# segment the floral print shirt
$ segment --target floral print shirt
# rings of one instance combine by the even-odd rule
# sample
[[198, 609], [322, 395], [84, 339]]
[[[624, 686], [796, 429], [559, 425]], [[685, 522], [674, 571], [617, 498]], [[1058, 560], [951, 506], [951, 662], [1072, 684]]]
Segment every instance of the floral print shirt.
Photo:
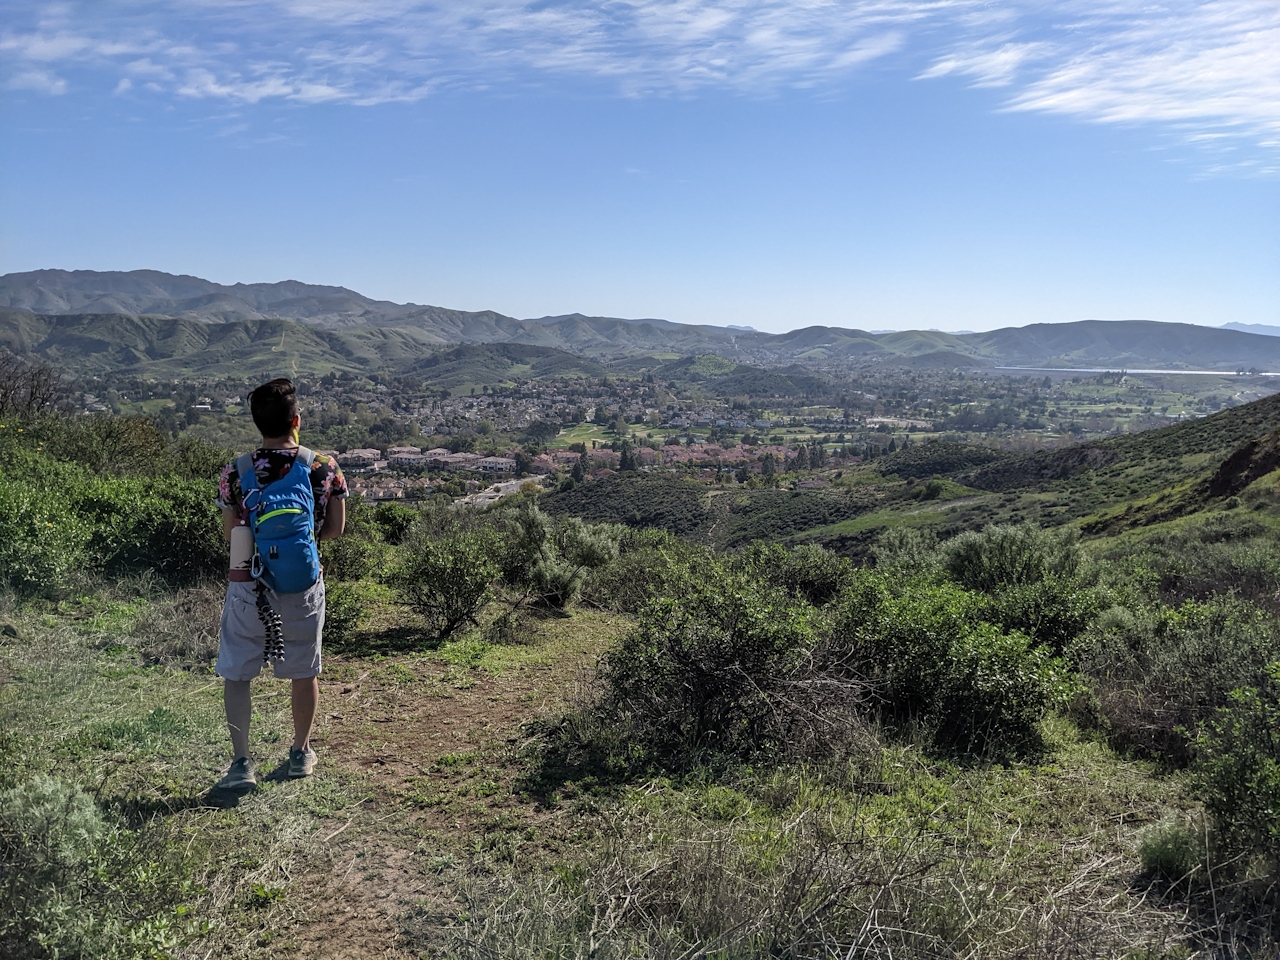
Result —
[[[329, 500], [333, 497], [346, 498], [349, 492], [346, 481], [335, 459], [316, 454], [312, 465], [310, 480], [315, 503], [313, 520], [318, 531], [323, 524]], [[294, 464], [296, 449], [274, 449], [260, 448], [253, 452], [255, 473], [259, 486], [263, 487], [281, 478]], [[217, 506], [222, 509], [240, 509], [242, 495], [238, 473], [234, 461], [223, 467], [219, 476]]]

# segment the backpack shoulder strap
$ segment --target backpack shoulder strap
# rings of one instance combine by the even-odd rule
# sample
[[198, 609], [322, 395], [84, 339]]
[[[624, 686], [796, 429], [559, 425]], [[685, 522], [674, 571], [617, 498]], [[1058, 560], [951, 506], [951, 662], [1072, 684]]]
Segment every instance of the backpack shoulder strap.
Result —
[[315, 452], [309, 448], [299, 445], [295, 462], [303, 463], [309, 470], [315, 461]]
[[235, 462], [235, 466], [239, 479], [242, 493], [259, 488], [255, 472], [252, 453], [247, 453], [238, 457]]

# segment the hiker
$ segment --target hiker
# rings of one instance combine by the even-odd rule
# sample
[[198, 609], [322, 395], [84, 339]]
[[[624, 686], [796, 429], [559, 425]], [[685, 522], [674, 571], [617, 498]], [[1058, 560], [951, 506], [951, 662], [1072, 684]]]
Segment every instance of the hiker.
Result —
[[294, 737], [288, 759], [289, 777], [310, 776], [317, 759], [309, 741], [318, 703], [322, 629], [325, 617], [325, 591], [316, 542], [343, 535], [347, 486], [336, 460], [318, 455], [297, 443], [300, 423], [295, 385], [282, 377], [258, 387], [248, 396], [251, 415], [262, 436], [261, 447], [222, 468], [216, 505], [222, 510], [224, 536], [232, 543], [232, 567], [221, 619], [216, 673], [224, 679], [224, 705], [234, 753], [232, 764], [215, 789], [244, 791], [257, 785], [256, 766], [249, 754], [250, 685], [268, 660], [277, 678], [290, 679]]

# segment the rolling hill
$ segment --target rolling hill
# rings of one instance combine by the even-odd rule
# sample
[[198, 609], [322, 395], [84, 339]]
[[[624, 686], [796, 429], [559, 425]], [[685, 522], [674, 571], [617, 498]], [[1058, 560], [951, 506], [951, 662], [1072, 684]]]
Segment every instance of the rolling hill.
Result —
[[[1225, 328], [1145, 321], [1083, 321], [1009, 328], [982, 333], [951, 334], [934, 331], [871, 332], [827, 326], [809, 326], [779, 334], [651, 319], [627, 319], [570, 314], [522, 320], [490, 311], [472, 312], [370, 299], [346, 288], [294, 282], [225, 285], [156, 271], [110, 272], [45, 270], [0, 276], [0, 344], [45, 342], [32, 332], [43, 326], [56, 331], [57, 357], [71, 363], [90, 359], [81, 352], [102, 340], [119, 362], [142, 363], [178, 357], [177, 346], [147, 337], [153, 328], [180, 345], [211, 338], [233, 344], [234, 363], [267, 362], [273, 358], [254, 354], [254, 346], [282, 333], [300, 343], [299, 364], [402, 362], [409, 353], [451, 344], [520, 343], [609, 360], [655, 354], [691, 356], [709, 354], [766, 366], [878, 363], [911, 367], [1025, 367], [1130, 369], [1151, 368], [1280, 371], [1280, 338]], [[137, 319], [122, 343], [117, 343], [108, 317]], [[228, 328], [218, 333], [197, 332], [196, 325]], [[155, 317], [182, 324], [155, 327]], [[286, 323], [312, 332], [293, 331]]]

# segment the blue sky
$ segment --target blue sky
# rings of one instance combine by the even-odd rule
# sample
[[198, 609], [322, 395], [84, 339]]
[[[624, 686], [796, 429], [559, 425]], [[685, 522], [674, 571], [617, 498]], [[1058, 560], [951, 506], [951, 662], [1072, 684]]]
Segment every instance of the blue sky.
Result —
[[1280, 324], [1280, 12], [1274, 0], [1148, 3], [1078, 0], [1054, 3], [953, 0], [675, 0], [671, 2], [331, 0], [105, 0], [59, 3], [8, 0], [0, 19], [0, 270], [153, 268], [231, 283], [291, 279], [344, 285], [378, 298], [533, 316], [576, 312], [785, 330], [816, 323], [865, 328], [978, 329], [1089, 318]]

